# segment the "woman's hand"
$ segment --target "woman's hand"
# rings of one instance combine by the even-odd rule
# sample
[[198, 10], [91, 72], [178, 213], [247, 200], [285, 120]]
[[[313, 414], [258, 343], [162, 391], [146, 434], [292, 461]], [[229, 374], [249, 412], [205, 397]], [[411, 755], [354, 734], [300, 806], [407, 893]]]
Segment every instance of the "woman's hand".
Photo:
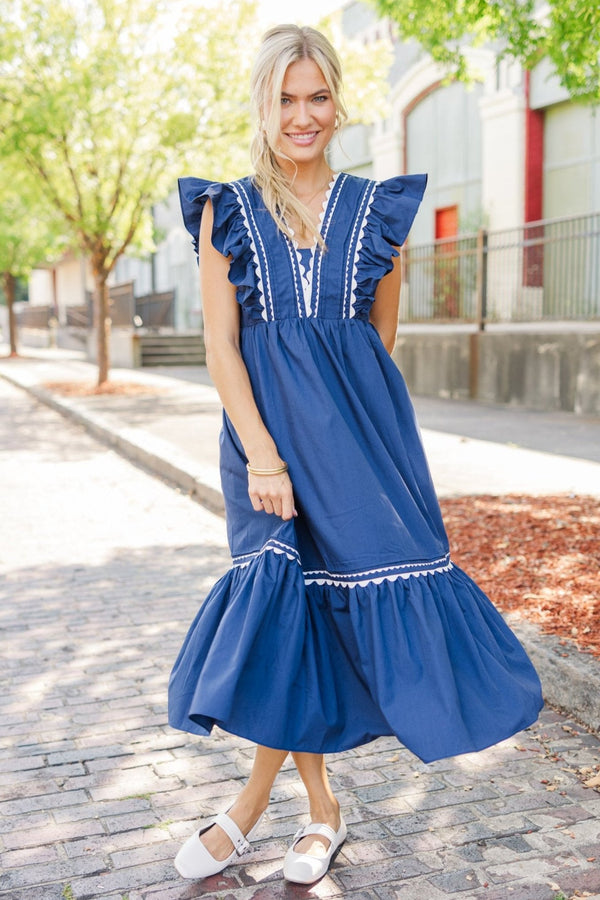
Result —
[[276, 475], [248, 475], [248, 491], [253, 509], [257, 511], [263, 511], [269, 514], [274, 514], [286, 521], [298, 515], [294, 503], [292, 484], [288, 472]]

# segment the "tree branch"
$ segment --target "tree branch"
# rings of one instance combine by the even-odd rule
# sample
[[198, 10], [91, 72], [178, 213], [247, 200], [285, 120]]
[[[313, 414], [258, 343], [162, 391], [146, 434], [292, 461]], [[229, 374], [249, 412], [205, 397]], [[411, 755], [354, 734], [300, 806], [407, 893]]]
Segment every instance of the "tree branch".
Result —
[[84, 220], [84, 210], [82, 198], [78, 182], [71, 161], [69, 152], [67, 136], [63, 131], [59, 137], [59, 145], [62, 150], [64, 159], [68, 170], [75, 193], [77, 204], [77, 209], [81, 220]]

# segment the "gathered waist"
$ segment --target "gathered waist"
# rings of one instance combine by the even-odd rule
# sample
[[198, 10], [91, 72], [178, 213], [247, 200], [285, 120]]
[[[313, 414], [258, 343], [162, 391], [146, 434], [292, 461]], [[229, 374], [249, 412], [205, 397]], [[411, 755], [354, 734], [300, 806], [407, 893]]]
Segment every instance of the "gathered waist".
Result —
[[264, 327], [269, 328], [276, 328], [283, 325], [288, 326], [292, 323], [296, 323], [300, 327], [306, 328], [317, 327], [321, 324], [329, 327], [333, 324], [339, 324], [340, 327], [351, 327], [355, 324], [369, 324], [369, 318], [367, 312], [352, 317], [330, 316], [322, 316], [300, 317], [296, 315], [284, 316], [270, 320], [252, 320], [244, 321], [243, 318], [240, 324], [241, 329], [245, 330]]

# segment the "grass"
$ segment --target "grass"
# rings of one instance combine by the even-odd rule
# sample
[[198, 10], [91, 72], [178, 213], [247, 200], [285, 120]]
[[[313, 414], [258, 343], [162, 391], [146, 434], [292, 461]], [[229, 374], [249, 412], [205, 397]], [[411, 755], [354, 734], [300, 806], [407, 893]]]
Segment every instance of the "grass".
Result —
[[71, 885], [68, 883], [64, 885], [62, 894], [63, 900], [75, 900], [73, 892]]
[[141, 829], [145, 830], [153, 828], [158, 828], [167, 829], [172, 823], [173, 825], [174, 820], [169, 819], [161, 822], [152, 823], [144, 826]]

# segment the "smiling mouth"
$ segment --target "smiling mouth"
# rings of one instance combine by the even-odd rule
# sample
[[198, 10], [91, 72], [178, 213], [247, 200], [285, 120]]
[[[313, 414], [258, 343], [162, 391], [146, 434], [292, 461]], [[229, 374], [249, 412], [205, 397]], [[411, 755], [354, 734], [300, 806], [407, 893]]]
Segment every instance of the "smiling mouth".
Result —
[[319, 132], [313, 131], [315, 132], [297, 133], [287, 133], [287, 137], [293, 141], [297, 143], [310, 143], [315, 139]]

